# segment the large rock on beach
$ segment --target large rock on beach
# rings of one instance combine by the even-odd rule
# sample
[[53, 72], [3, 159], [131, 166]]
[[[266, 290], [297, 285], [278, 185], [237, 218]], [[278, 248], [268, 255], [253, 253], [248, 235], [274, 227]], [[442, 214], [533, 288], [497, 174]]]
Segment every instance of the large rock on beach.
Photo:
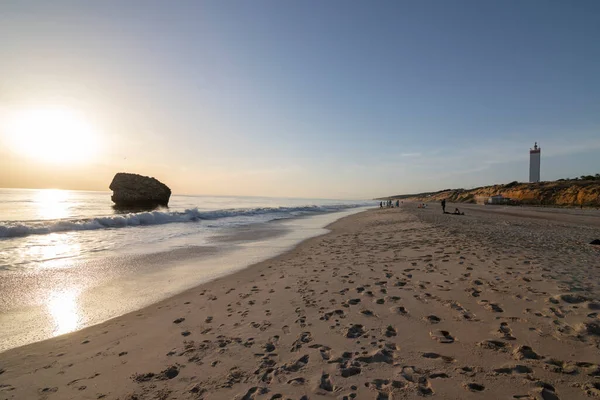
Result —
[[117, 207], [144, 207], [167, 206], [170, 198], [171, 192], [170, 188], [161, 182], [154, 178], [130, 173], [117, 173], [114, 177], [109, 187], [113, 192], [111, 199]]

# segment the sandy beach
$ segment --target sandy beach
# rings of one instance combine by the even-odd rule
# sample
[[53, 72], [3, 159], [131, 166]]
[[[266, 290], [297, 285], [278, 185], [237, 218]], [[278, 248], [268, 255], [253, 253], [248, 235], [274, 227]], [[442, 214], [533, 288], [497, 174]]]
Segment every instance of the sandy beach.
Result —
[[600, 236], [597, 211], [585, 213], [462, 206], [466, 216], [443, 215], [437, 204], [421, 210], [411, 203], [402, 208], [371, 210], [340, 219], [328, 227], [332, 232], [306, 241], [287, 253], [203, 285], [146, 308], [73, 333], [0, 353], [0, 399], [328, 399], [393, 399], [430, 397], [444, 399], [583, 399], [600, 396], [600, 250], [586, 243]]

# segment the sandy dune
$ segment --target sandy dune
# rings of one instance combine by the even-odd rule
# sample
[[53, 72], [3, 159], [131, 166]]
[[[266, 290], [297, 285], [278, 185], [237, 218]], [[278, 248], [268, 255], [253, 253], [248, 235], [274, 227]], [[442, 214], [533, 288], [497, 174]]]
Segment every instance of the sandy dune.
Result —
[[0, 399], [352, 399], [393, 399], [431, 397], [443, 399], [584, 399], [600, 395], [600, 313], [599, 290], [600, 251], [585, 243], [600, 234], [597, 228], [571, 221], [471, 212], [464, 216], [442, 215], [437, 205], [423, 211], [409, 204], [405, 209], [377, 209], [345, 218], [331, 225], [332, 233], [305, 242], [291, 252], [184, 293], [166, 301], [88, 329], [0, 354]]

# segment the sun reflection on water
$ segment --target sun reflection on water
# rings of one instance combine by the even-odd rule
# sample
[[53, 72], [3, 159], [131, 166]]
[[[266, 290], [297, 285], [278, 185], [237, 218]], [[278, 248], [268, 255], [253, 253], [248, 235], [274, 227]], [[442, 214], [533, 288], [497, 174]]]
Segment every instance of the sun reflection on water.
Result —
[[81, 244], [77, 236], [72, 233], [51, 233], [53, 234], [33, 236], [25, 243], [20, 253], [21, 260], [34, 261], [42, 263], [37, 267], [48, 268], [52, 268], [57, 265], [49, 261], [72, 257], [79, 255], [81, 251]]
[[48, 311], [54, 319], [55, 327], [53, 333], [54, 336], [56, 336], [74, 331], [79, 327], [80, 323], [79, 307], [77, 301], [79, 294], [75, 289], [68, 289], [70, 290], [54, 291], [49, 295], [47, 302]]
[[71, 204], [70, 199], [71, 195], [69, 191], [56, 189], [46, 189], [37, 191], [34, 200], [40, 219], [57, 219], [64, 218], [69, 216], [69, 209]]

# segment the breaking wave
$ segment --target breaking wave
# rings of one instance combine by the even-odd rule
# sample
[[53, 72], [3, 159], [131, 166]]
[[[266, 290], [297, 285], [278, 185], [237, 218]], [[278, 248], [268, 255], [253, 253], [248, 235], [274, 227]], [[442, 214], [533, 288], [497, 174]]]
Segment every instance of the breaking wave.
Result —
[[243, 209], [230, 209], [206, 211], [200, 211], [196, 208], [186, 210], [182, 212], [166, 212], [158, 211], [134, 213], [84, 219], [66, 219], [39, 221], [25, 221], [3, 222], [0, 226], [0, 238], [21, 237], [31, 235], [40, 235], [61, 232], [88, 230], [109, 229], [140, 226], [156, 225], [172, 223], [199, 222], [206, 220], [217, 220], [227, 218], [246, 217], [246, 222], [253, 222], [251, 217], [262, 216], [257, 222], [265, 222], [270, 220], [292, 218], [312, 214], [333, 212], [363, 206], [359, 204], [351, 205], [343, 204], [337, 205], [290, 207], [270, 207]]

